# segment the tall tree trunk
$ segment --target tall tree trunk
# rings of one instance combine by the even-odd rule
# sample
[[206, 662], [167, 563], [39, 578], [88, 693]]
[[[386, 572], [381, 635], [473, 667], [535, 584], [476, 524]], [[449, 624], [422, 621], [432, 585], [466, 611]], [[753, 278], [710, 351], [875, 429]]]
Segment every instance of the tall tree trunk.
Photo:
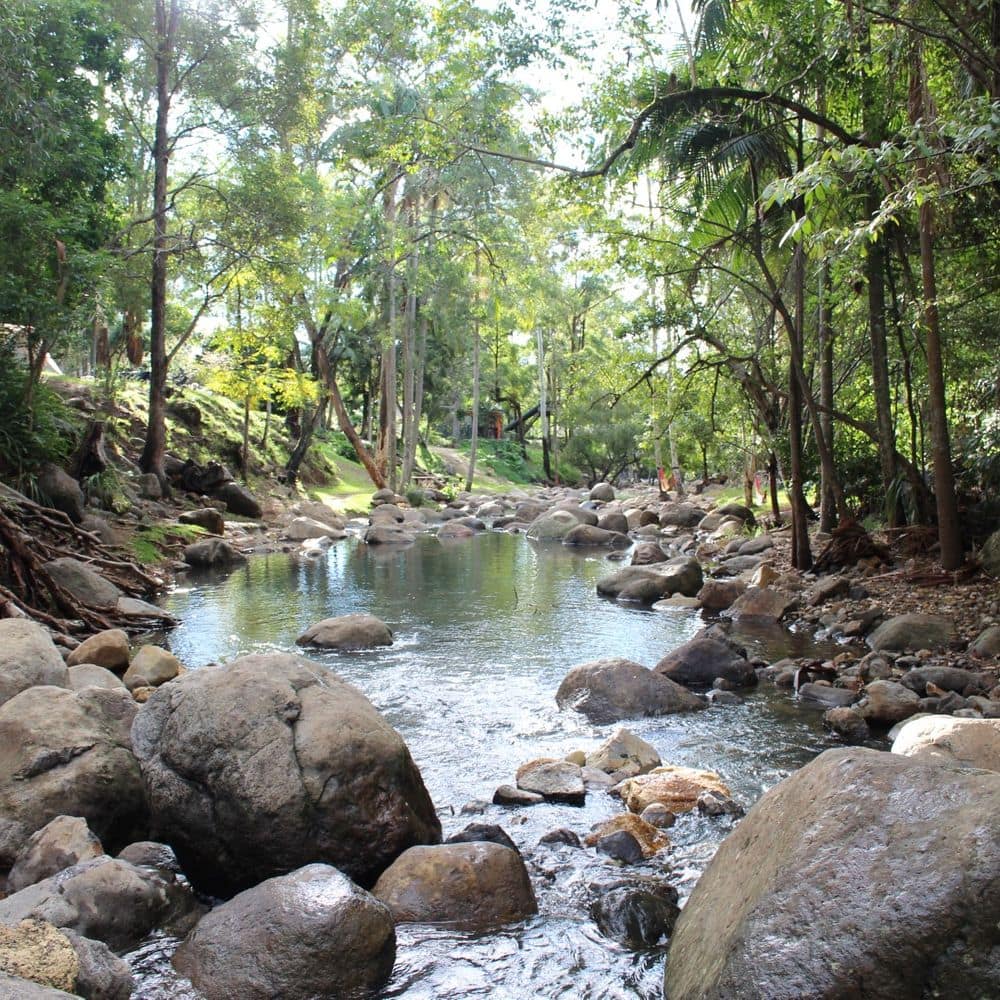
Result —
[[410, 244], [407, 271], [407, 292], [405, 302], [402, 342], [403, 374], [403, 421], [402, 436], [403, 458], [401, 488], [408, 486], [413, 472], [418, 424], [414, 401], [415, 393], [417, 298], [417, 285], [419, 262], [418, 226], [419, 222], [420, 200], [419, 192], [412, 192], [404, 208]]
[[792, 563], [795, 568], [803, 571], [812, 568], [812, 559], [808, 529], [809, 510], [804, 493], [802, 422], [802, 397], [806, 387], [800, 379], [802, 350], [804, 339], [804, 304], [805, 254], [801, 242], [796, 246], [794, 268], [796, 314], [793, 328], [789, 329], [790, 340], [789, 415], [791, 462], [792, 552]]
[[536, 345], [539, 385], [539, 411], [543, 456], [543, 468], [546, 480], [553, 481], [549, 448], [549, 421], [547, 391], [547, 382], [545, 368], [544, 335], [542, 330], [540, 326], [536, 330]]
[[381, 357], [380, 402], [380, 421], [376, 454], [377, 465], [392, 489], [397, 488], [396, 452], [397, 422], [397, 370], [396, 349], [397, 285], [395, 251], [396, 218], [397, 214], [396, 194], [399, 183], [398, 176], [387, 185], [383, 198], [384, 215], [387, 224], [388, 242], [385, 283], [386, 305], [386, 332]]
[[164, 469], [166, 442], [165, 412], [166, 408], [166, 380], [168, 363], [166, 348], [166, 298], [168, 242], [167, 235], [167, 205], [169, 154], [168, 123], [171, 99], [169, 77], [174, 55], [173, 50], [179, 19], [179, 0], [155, 0], [155, 28], [157, 43], [155, 57], [156, 79], [156, 115], [153, 150], [154, 163], [153, 248], [151, 283], [150, 377], [147, 430], [140, 465], [144, 472], [155, 474], [165, 494], [170, 492]]
[[480, 315], [484, 302], [484, 297], [481, 287], [481, 275], [480, 254], [477, 247], [475, 260], [476, 310], [473, 326], [472, 420], [471, 429], [470, 454], [466, 479], [466, 491], [472, 490], [477, 454], [480, 394]]
[[[821, 405], [820, 422], [823, 435], [832, 451], [834, 439], [834, 425], [832, 413], [834, 402], [834, 338], [830, 323], [828, 297], [830, 279], [828, 263], [824, 260], [820, 265], [818, 298], [817, 335], [820, 364], [820, 401]], [[829, 532], [836, 526], [837, 514], [833, 486], [824, 477], [821, 484], [820, 513], [820, 531]]]

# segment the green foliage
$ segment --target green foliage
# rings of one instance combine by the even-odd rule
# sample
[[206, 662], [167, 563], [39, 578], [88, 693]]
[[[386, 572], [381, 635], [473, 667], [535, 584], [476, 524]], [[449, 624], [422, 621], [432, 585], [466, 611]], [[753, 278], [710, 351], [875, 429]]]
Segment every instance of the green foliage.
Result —
[[170, 524], [141, 525], [132, 539], [131, 546], [134, 557], [141, 564], [154, 564], [171, 557], [173, 551], [181, 544], [189, 544], [208, 533], [200, 526], [169, 523]]
[[60, 397], [44, 383], [35, 386], [29, 401], [27, 368], [17, 361], [9, 345], [0, 344], [0, 475], [25, 483], [43, 462], [61, 463], [68, 457], [76, 443], [80, 427], [80, 414], [65, 405]]
[[410, 506], [416, 508], [422, 507], [426, 502], [426, 497], [424, 491], [418, 488], [408, 488], [404, 494]]

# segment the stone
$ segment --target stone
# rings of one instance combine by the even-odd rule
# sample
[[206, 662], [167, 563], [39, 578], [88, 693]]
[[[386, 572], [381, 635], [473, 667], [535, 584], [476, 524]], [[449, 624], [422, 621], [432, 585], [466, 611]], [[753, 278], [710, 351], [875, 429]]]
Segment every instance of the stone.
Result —
[[706, 636], [700, 635], [676, 648], [661, 659], [654, 668], [655, 672], [681, 685], [699, 688], [711, 688], [716, 678], [723, 678], [740, 687], [752, 686], [757, 683], [757, 676], [751, 663], [726, 643]]
[[494, 843], [520, 853], [515, 843], [501, 827], [495, 824], [481, 823], [471, 823], [461, 830], [447, 838], [444, 842], [449, 844], [458, 843], [464, 843], [485, 842]]
[[749, 508], [743, 505], [733, 502], [718, 507], [715, 512], [725, 518], [735, 518], [741, 521], [749, 528], [755, 528], [757, 523], [755, 516]]
[[588, 495], [590, 499], [605, 502], [609, 502], [615, 500], [615, 492], [611, 484], [604, 482], [599, 482], [592, 487]]
[[639, 664], [623, 658], [608, 658], [576, 666], [564, 677], [556, 693], [556, 701], [559, 708], [577, 711], [596, 723], [614, 722], [625, 718], [659, 716], [678, 712], [702, 710], [706, 705], [679, 683]]
[[953, 626], [950, 620], [941, 616], [912, 613], [891, 617], [877, 627], [866, 639], [870, 649], [900, 651], [925, 649], [936, 650], [946, 649], [953, 637]]
[[847, 577], [838, 575], [824, 577], [817, 581], [807, 593], [805, 599], [806, 604], [813, 607], [821, 605], [834, 598], [845, 595], [850, 588], [850, 581]]
[[676, 824], [676, 814], [669, 809], [663, 802], [652, 802], [644, 808], [640, 814], [640, 819], [658, 829], [668, 829]]
[[1000, 579], [1000, 529], [992, 533], [987, 539], [979, 553], [980, 562], [987, 574], [995, 579]]
[[858, 693], [848, 688], [839, 688], [826, 684], [808, 682], [800, 686], [797, 693], [800, 701], [805, 704], [825, 709], [842, 708], [853, 705], [858, 699]]
[[774, 547], [774, 542], [770, 535], [762, 534], [747, 540], [740, 543], [738, 551], [740, 555], [757, 555], [770, 550]]
[[624, 830], [618, 830], [599, 837], [596, 841], [595, 846], [598, 852], [623, 865], [634, 865], [643, 861], [643, 854], [641, 846], [632, 834]]
[[[21, 977], [39, 986], [66, 991], [75, 991], [79, 969], [79, 960], [70, 940], [52, 924], [40, 919], [25, 919], [12, 926], [0, 925], [0, 973]], [[4, 996], [2, 984], [0, 986], [0, 996]]]
[[414, 536], [412, 532], [397, 525], [388, 524], [374, 524], [367, 529], [363, 536], [363, 541], [369, 545], [406, 545], [414, 543]]
[[[742, 704], [744, 700], [732, 691], [714, 688], [706, 693], [705, 698], [707, 702], [710, 706], [732, 706]], [[724, 680], [723, 683], [729, 683]], [[717, 679], [716, 683], [721, 679]]]
[[763, 563], [756, 567], [750, 576], [747, 587], [761, 589], [769, 588], [774, 583], [780, 579], [780, 573], [769, 563]]
[[146, 473], [139, 476], [136, 484], [141, 498], [152, 500], [160, 500], [163, 496], [162, 488], [159, 480], [155, 473]]
[[505, 784], [500, 786], [495, 790], [492, 801], [497, 805], [513, 807], [537, 805], [545, 801], [543, 796], [537, 793], [527, 791], [510, 784]]
[[526, 533], [529, 538], [539, 541], [561, 541], [574, 528], [582, 522], [568, 510], [552, 510], [539, 515], [531, 524]]
[[596, 825], [592, 831], [585, 839], [587, 846], [599, 846], [600, 842], [614, 834], [626, 833], [640, 849], [640, 860], [649, 858], [670, 847], [670, 840], [656, 827], [634, 813], [629, 812], [619, 814]]
[[1000, 776], [861, 748], [828, 750], [767, 792], [724, 840], [686, 904], [674, 930], [664, 980], [664, 997], [773, 998], [858, 996], [915, 1000], [936, 996], [992, 997], [1000, 980], [1000, 895], [996, 891], [1000, 873]]
[[561, 827], [546, 832], [539, 840], [539, 845], [561, 845], [576, 848], [581, 847], [581, 842], [579, 836], [573, 831], [565, 827]]
[[141, 775], [131, 747], [130, 727], [138, 709], [126, 691], [90, 687], [78, 692], [48, 686], [27, 689], [0, 707], [0, 866], [10, 866], [30, 836], [58, 815], [82, 816], [105, 846], [117, 850], [146, 827], [147, 813]]
[[156, 690], [138, 715], [131, 736], [148, 792], [154, 837], [171, 844], [192, 883], [216, 894], [231, 893], [316, 860], [335, 865], [360, 884], [369, 886], [392, 860], [410, 845], [439, 842], [442, 830], [428, 793], [405, 744], [359, 690], [323, 666], [293, 654], [248, 655], [223, 666], [211, 666], [192, 671]]
[[26, 689], [40, 685], [68, 687], [69, 681], [67, 666], [47, 630], [39, 624], [25, 619], [9, 618], [0, 620], [0, 706]]
[[386, 906], [330, 865], [311, 864], [286, 875], [271, 878], [243, 892], [209, 912], [181, 944], [172, 960], [176, 969], [189, 979], [207, 1000], [271, 1000], [337, 1000], [346, 996], [367, 995], [386, 983], [394, 966], [396, 945], [393, 919]]
[[824, 714], [823, 721], [825, 727], [848, 742], [857, 743], [863, 743], [869, 738], [870, 732], [864, 717], [856, 708], [841, 706], [828, 709]]
[[970, 645], [968, 651], [971, 655], [981, 658], [991, 658], [1000, 656], [1000, 626], [993, 625], [983, 630]]
[[89, 607], [101, 609], [113, 608], [122, 594], [118, 587], [111, 583], [98, 573], [89, 565], [71, 557], [61, 557], [44, 564], [44, 568], [79, 602]]
[[692, 811], [695, 807], [699, 796], [704, 790], [714, 790], [731, 799], [731, 792], [715, 772], [679, 766], [667, 765], [646, 774], [628, 779], [619, 786], [621, 797], [630, 811], [641, 814], [646, 807], [654, 803], [660, 803], [675, 814]]
[[291, 509], [295, 515], [306, 517], [324, 524], [328, 527], [340, 531], [346, 527], [346, 520], [325, 503], [320, 501], [302, 500], [295, 504]]
[[453, 520], [442, 525], [437, 532], [437, 538], [441, 541], [449, 541], [466, 540], [475, 536], [476, 532], [472, 527], [467, 524], [457, 520]]
[[66, 666], [71, 667], [81, 664], [95, 664], [113, 672], [122, 673], [128, 668], [130, 656], [130, 645], [127, 633], [121, 629], [109, 629], [97, 633], [87, 638], [69, 654], [66, 660]]
[[327, 538], [339, 540], [346, 537], [346, 532], [312, 518], [301, 516], [292, 520], [285, 530], [285, 537], [291, 540], [298, 541]]
[[69, 668], [68, 674], [69, 680], [69, 689], [76, 691], [81, 691], [88, 687], [97, 687], [124, 690], [125, 686], [120, 678], [107, 669], [94, 664], [83, 663]]
[[226, 482], [215, 491], [215, 495], [226, 504], [226, 509], [229, 513], [257, 520], [261, 519], [262, 511], [260, 504], [246, 488], [235, 482]]
[[671, 886], [621, 886], [602, 892], [588, 910], [601, 934], [632, 950], [652, 948], [671, 935], [680, 912], [677, 890]]
[[892, 744], [892, 753], [955, 765], [1000, 772], [1000, 719], [970, 719], [933, 715], [909, 720], [900, 728]]
[[696, 595], [702, 607], [708, 610], [717, 611], [727, 610], [746, 590], [746, 585], [743, 581], [736, 579], [710, 579], [705, 581], [702, 587]]
[[596, 586], [598, 594], [624, 600], [649, 604], [678, 592], [686, 596], [696, 596], [703, 583], [701, 567], [695, 559], [685, 556], [681, 556], [653, 565], [624, 567], [614, 573], [599, 580]]
[[79, 482], [54, 463], [47, 462], [42, 465], [36, 477], [36, 482], [39, 492], [49, 506], [64, 513], [76, 524], [80, 524], [84, 516], [84, 497]]
[[632, 544], [627, 534], [609, 530], [596, 526], [580, 524], [568, 531], [563, 538], [563, 544], [573, 546], [588, 546], [618, 548], [627, 548]]
[[131, 690], [141, 687], [157, 687], [179, 676], [184, 669], [180, 661], [168, 651], [154, 645], [148, 645], [140, 648], [133, 658], [131, 663], [123, 678], [126, 687]]
[[869, 683], [865, 688], [858, 709], [867, 722], [885, 726], [891, 726], [916, 713], [919, 709], [920, 697], [913, 691], [895, 682], [888, 680], [879, 680]]
[[634, 550], [630, 562], [632, 566], [645, 566], [668, 562], [669, 558], [658, 542], [649, 541], [651, 542], [642, 542], [637, 545]]
[[395, 495], [394, 491], [386, 487], [376, 490], [371, 499], [373, 504], [381, 504], [390, 503], [395, 500]]
[[692, 528], [698, 526], [705, 515], [702, 509], [690, 503], [670, 503], [663, 506], [659, 514], [659, 527], [671, 527]]
[[992, 685], [991, 679], [988, 675], [954, 667], [936, 666], [914, 667], [899, 680], [902, 685], [922, 696], [926, 694], [929, 684], [944, 691], [961, 693], [971, 687], [987, 692]]
[[297, 645], [342, 650], [358, 650], [393, 645], [393, 633], [386, 624], [373, 615], [356, 613], [326, 619], [311, 626], [295, 640]]
[[609, 511], [601, 514], [597, 526], [602, 529], [625, 535], [630, 531], [627, 516], [620, 512]]
[[58, 927], [72, 929], [82, 936], [104, 942], [113, 950], [123, 951], [136, 946], [146, 935], [191, 911], [196, 905], [188, 889], [168, 879], [153, 869], [139, 868], [124, 861], [103, 856], [74, 866], [0, 900], [0, 923], [9, 924], [29, 918], [44, 919]]
[[118, 957], [105, 943], [82, 936], [70, 929], [64, 929], [60, 932], [69, 940], [77, 956], [79, 966], [75, 988], [76, 992], [89, 1000], [130, 1000], [135, 989], [135, 982], [128, 964], [124, 959]]
[[150, 867], [159, 869], [164, 872], [175, 876], [181, 874], [181, 869], [173, 849], [168, 845], [152, 841], [139, 841], [128, 845], [120, 851], [117, 857], [139, 867]]
[[797, 601], [796, 597], [771, 588], [763, 587], [749, 587], [728, 609], [727, 615], [735, 620], [748, 620], [777, 622], [791, 609], [796, 606]]
[[744, 815], [745, 810], [730, 796], [722, 794], [715, 790], [709, 789], [700, 793], [696, 801], [696, 808], [700, 814], [712, 817], [724, 816], [731, 816], [738, 817]]
[[633, 772], [629, 776], [648, 772], [662, 763], [659, 754], [653, 746], [625, 728], [618, 728], [598, 749], [586, 757], [585, 764], [608, 774], [612, 774], [626, 768]]
[[403, 510], [393, 503], [385, 503], [373, 509], [369, 516], [369, 523], [373, 525], [378, 524], [402, 524], [405, 520], [405, 514]]
[[594, 510], [584, 507], [572, 501], [567, 501], [556, 505], [553, 511], [566, 511], [573, 515], [580, 524], [595, 526], [598, 524], [599, 518]]
[[155, 620], [166, 621], [171, 625], [175, 624], [168, 613], [162, 609], [142, 600], [123, 596], [118, 599], [116, 605], [116, 610], [118, 614], [134, 621], [149, 620]]
[[396, 922], [440, 923], [467, 931], [483, 932], [526, 919], [537, 913], [537, 905], [529, 876], [519, 853], [494, 843], [479, 842], [409, 848], [380, 877], [372, 893], [388, 906]]
[[182, 513], [178, 517], [178, 522], [182, 524], [199, 526], [211, 534], [219, 536], [223, 535], [225, 530], [225, 523], [222, 513], [215, 508], [207, 507]]
[[227, 541], [216, 537], [212, 537], [199, 540], [185, 547], [183, 551], [184, 562], [193, 567], [202, 568], [229, 567], [246, 561], [246, 556]]
[[78, 1000], [80, 996], [50, 987], [40, 985], [24, 978], [0, 972], [0, 1000]]
[[105, 853], [100, 841], [89, 828], [85, 820], [74, 816], [57, 816], [40, 829], [34, 832], [18, 854], [7, 880], [9, 891], [16, 892], [77, 864], [99, 857]]
[[518, 788], [541, 795], [545, 800], [577, 806], [582, 806], [585, 801], [586, 792], [580, 767], [567, 761], [540, 760], [530, 762], [518, 768], [516, 779]]

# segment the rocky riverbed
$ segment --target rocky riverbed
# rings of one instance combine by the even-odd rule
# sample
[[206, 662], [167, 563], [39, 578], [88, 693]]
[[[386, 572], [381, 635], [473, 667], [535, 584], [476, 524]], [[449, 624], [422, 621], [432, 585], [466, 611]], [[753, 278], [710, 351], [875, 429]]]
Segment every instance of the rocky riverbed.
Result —
[[[353, 533], [371, 550], [409, 546], [428, 533], [452, 547], [488, 530], [528, 535], [542, 561], [552, 544], [607, 556], [595, 589], [604, 599], [670, 616], [704, 609], [704, 631], [647, 665], [595, 648], [593, 660], [568, 665], [552, 707], [613, 729], [602, 741], [522, 760], [485, 801], [464, 803], [470, 820], [448, 837], [406, 742], [370, 700], [320, 658], [360, 649], [391, 649], [395, 638], [385, 623], [358, 611], [311, 622], [297, 637], [307, 656], [254, 654], [221, 666], [183, 665], [170, 651], [112, 630], [60, 651], [39, 625], [0, 621], [0, 863], [9, 869], [6, 898], [0, 901], [0, 996], [335, 996], [387, 988], [415, 927], [448, 927], [480, 934], [528, 923], [560, 877], [562, 852], [586, 852], [600, 866], [578, 905], [608, 946], [658, 958], [671, 939], [666, 996], [924, 996], [924, 986], [995, 996], [998, 915], [981, 900], [997, 899], [1000, 854], [994, 805], [1000, 742], [996, 585], [989, 576], [943, 582], [922, 556], [875, 557], [816, 578], [789, 570], [783, 531], [762, 529], [745, 507], [639, 492], [618, 499], [606, 483], [591, 490], [458, 498], [411, 507], [393, 494], [376, 494], [369, 515], [350, 521], [310, 502], [261, 504], [262, 522], [226, 521], [209, 498], [182, 515], [209, 533], [182, 553], [184, 567], [234, 567], [256, 552], [282, 549], [308, 564]], [[748, 813], [720, 773], [667, 760], [632, 729], [676, 713], [738, 711], [757, 685], [771, 685], [792, 710], [821, 711], [844, 749], [828, 751], [767, 793]], [[691, 814], [732, 830], [684, 906], [691, 885], [670, 868], [671, 838]], [[751, 629], [780, 623], [848, 642], [826, 653], [771, 661], [744, 639]], [[526, 851], [503, 830], [552, 805], [568, 816], [594, 799], [604, 803], [592, 830], [555, 825]], [[176, 941], [174, 992], [136, 993], [133, 975], [150, 940]], [[873, 749], [901, 722], [892, 754]], [[499, 809], [500, 824], [474, 818]]]

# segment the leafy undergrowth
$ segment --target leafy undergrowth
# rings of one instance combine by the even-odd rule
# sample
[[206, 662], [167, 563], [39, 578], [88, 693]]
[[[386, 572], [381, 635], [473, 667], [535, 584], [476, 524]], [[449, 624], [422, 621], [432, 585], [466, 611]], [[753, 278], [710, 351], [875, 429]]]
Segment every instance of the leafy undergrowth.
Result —
[[143, 565], [155, 564], [175, 555], [175, 551], [179, 546], [188, 544], [207, 534], [206, 530], [198, 526], [173, 523], [143, 524], [136, 529], [131, 541], [132, 553], [137, 562]]

